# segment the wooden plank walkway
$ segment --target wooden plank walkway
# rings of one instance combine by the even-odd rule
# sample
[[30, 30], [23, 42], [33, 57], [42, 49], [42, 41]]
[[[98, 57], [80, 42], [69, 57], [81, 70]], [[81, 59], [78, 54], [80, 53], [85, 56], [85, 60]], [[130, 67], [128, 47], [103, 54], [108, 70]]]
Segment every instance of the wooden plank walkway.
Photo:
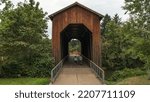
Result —
[[99, 85], [103, 83], [96, 77], [96, 76], [92, 70], [91, 68], [84, 63], [81, 65], [74, 63], [72, 59], [74, 58], [72, 57], [70, 57], [68, 61], [65, 62], [62, 70], [58, 76], [53, 84], [56, 85]]

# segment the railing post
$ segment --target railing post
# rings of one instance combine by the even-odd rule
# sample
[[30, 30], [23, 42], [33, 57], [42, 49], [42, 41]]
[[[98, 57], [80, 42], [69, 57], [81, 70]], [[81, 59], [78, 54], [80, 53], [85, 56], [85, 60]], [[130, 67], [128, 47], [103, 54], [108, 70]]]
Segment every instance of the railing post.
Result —
[[90, 65], [90, 69], [92, 66], [91, 65], [91, 61], [89, 61]]
[[103, 85], [105, 82], [105, 75], [104, 77], [105, 74], [103, 70], [103, 76], [102, 74], [103, 78]]
[[51, 83], [53, 83], [53, 72], [51, 70]]

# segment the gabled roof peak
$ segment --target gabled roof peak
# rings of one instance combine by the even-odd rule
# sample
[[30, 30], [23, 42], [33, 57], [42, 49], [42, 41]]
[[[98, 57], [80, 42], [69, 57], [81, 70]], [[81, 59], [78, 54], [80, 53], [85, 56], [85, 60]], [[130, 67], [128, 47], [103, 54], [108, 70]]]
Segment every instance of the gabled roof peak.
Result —
[[55, 16], [60, 13], [72, 7], [77, 5], [78, 6], [89, 11], [89, 12], [93, 13], [99, 17], [101, 20], [104, 16], [103, 15], [85, 6], [77, 2], [76, 2], [72, 4], [54, 13], [50, 15], [49, 16], [49, 17], [52, 21], [54, 17]]
[[79, 4], [77, 1], [73, 4]]

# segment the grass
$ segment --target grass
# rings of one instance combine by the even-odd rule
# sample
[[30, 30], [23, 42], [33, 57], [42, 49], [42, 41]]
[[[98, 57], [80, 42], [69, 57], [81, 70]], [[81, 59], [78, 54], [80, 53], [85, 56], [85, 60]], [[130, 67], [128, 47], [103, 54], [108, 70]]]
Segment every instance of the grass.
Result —
[[48, 85], [50, 83], [50, 79], [48, 78], [0, 78], [0, 85]]
[[148, 75], [143, 75], [139, 76], [136, 76], [123, 79], [116, 82], [111, 81], [107, 81], [106, 83], [112, 85], [150, 85], [150, 80], [148, 80]]
[[146, 75], [142, 75], [144, 76], [139, 76], [127, 78], [117, 83], [119, 85], [150, 85], [150, 80], [148, 80], [148, 76]]

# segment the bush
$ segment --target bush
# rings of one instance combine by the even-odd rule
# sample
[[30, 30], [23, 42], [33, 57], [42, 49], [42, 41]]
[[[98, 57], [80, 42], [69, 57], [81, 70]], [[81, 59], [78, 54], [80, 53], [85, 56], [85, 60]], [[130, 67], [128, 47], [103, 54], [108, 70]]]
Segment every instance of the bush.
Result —
[[29, 65], [23, 63], [19, 63], [15, 61], [12, 61], [8, 63], [6, 63], [2, 65], [1, 64], [0, 71], [0, 77], [7, 78], [25, 77], [50, 77], [50, 74], [51, 70], [54, 66], [54, 62], [53, 58], [42, 58], [38, 61], [36, 61], [32, 63], [33, 64], [29, 66]]
[[1, 77], [18, 77], [19, 73], [21, 73], [21, 69], [19, 64], [17, 62], [13, 61], [12, 62], [6, 63], [2, 66], [1, 71]]
[[134, 69], [124, 68], [126, 69], [120, 70], [113, 72], [111, 76], [108, 80], [112, 81], [116, 81], [129, 77], [142, 75], [147, 73], [146, 72], [138, 68]]
[[[25, 72], [24, 75], [24, 76], [33, 77], [50, 77], [51, 72], [50, 74], [52, 68], [48, 69], [44, 68], [27, 68], [29, 69], [25, 69], [27, 70], [23, 72]], [[23, 74], [22, 73], [22, 75], [23, 75]]]

